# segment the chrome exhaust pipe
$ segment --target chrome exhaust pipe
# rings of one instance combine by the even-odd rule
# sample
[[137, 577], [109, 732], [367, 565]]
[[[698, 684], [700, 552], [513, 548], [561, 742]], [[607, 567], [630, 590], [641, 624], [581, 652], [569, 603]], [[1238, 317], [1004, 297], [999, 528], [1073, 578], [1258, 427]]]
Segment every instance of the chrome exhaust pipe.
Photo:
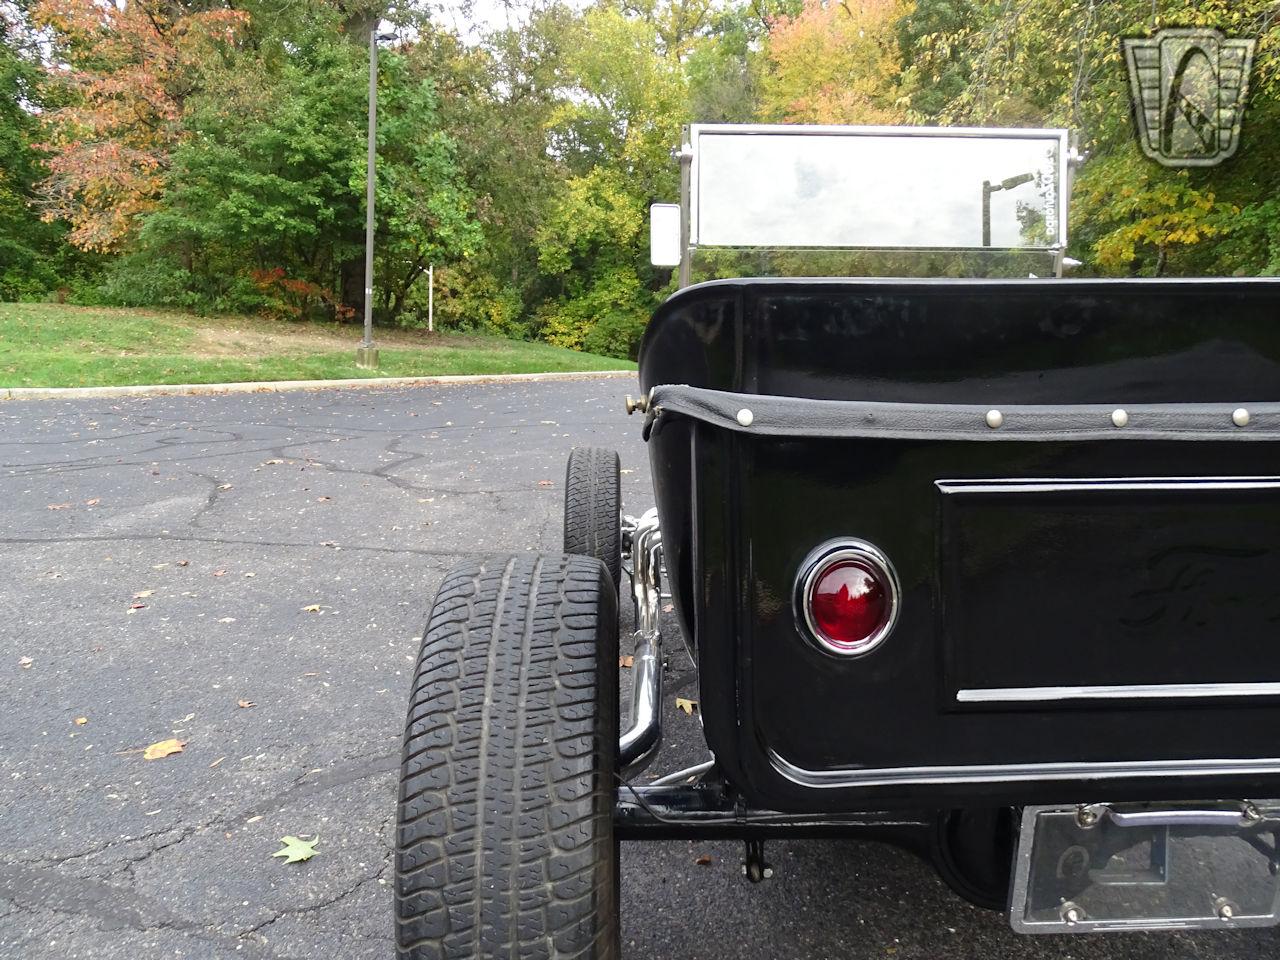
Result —
[[623, 542], [629, 546], [632, 590], [636, 622], [632, 696], [628, 726], [621, 734], [619, 744], [618, 771], [625, 776], [638, 773], [652, 760], [661, 743], [662, 661], [659, 622], [661, 594], [662, 546], [656, 509], [651, 509], [638, 519], [625, 525]]

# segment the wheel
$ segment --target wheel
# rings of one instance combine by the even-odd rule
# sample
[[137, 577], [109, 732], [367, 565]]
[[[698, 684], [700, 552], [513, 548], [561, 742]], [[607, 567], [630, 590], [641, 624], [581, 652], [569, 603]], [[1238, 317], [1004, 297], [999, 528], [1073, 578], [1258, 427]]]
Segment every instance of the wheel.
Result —
[[1007, 907], [1012, 870], [1012, 861], [1017, 832], [1017, 819], [1012, 808], [947, 810], [937, 816], [931, 839], [932, 859], [941, 877], [953, 891], [972, 904], [989, 910], [1003, 910]]
[[617, 600], [604, 565], [588, 557], [523, 555], [463, 563], [447, 574], [430, 613], [416, 666], [405, 732], [397, 813], [395, 907], [396, 954], [403, 960], [504, 957], [615, 960], [620, 954], [618, 918], [618, 851], [613, 832], [618, 735]]
[[566, 471], [564, 521], [564, 549], [566, 553], [595, 557], [604, 563], [609, 572], [616, 591], [620, 581], [621, 565], [621, 532], [620, 460], [616, 451], [604, 448], [580, 447], [571, 450]]

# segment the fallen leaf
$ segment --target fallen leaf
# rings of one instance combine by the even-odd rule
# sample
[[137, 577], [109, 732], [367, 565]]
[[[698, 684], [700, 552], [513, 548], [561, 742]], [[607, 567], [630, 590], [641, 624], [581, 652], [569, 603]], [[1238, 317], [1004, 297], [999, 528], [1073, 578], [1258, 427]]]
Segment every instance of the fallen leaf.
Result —
[[696, 700], [681, 698], [676, 698], [675, 703], [677, 709], [681, 710], [688, 715], [692, 715], [698, 705]]
[[232, 617], [224, 617], [217, 620], [218, 623], [228, 624], [236, 622], [236, 618]]
[[542, 480], [538, 481], [538, 487], [550, 487], [554, 485], [554, 482], [550, 480]]
[[259, 821], [264, 818], [260, 815], [256, 815], [246, 820], [246, 824], [251, 824]]
[[434, 496], [429, 498], [418, 498], [417, 502], [422, 503], [429, 503], [434, 502]]
[[87, 724], [89, 718], [85, 717], [78, 717], [74, 719], [75, 725], [80, 726]]
[[225, 575], [227, 571], [224, 569], [219, 569], [212, 572], [212, 576], [217, 577], [221, 577]]
[[176, 561], [176, 565], [180, 567], [185, 567], [189, 565], [189, 560], [182, 560]]
[[328, 496], [321, 496], [316, 498], [317, 502], [330, 501], [332, 498]]
[[242, 698], [237, 701], [237, 706], [241, 708], [251, 708], [257, 705], [255, 702]]
[[71, 504], [69, 503], [63, 503], [61, 504], [51, 504], [47, 505], [47, 509], [52, 510], [62, 510], [70, 508]]
[[712, 864], [713, 860], [712, 856], [708, 854], [704, 854], [697, 856], [694, 862], [700, 866], [708, 866]]
[[302, 612], [317, 613], [321, 612], [322, 608], [320, 604], [311, 604], [302, 608]]
[[283, 459], [273, 458], [265, 461], [263, 465], [275, 465], [282, 464], [285, 462]]
[[669, 603], [663, 605], [662, 610], [663, 613], [670, 613], [674, 611], [674, 605]]
[[86, 501], [85, 504], [87, 506], [95, 506], [100, 503], [100, 498], [94, 498]]
[[34, 661], [31, 657], [25, 656], [18, 661], [20, 666], [25, 669], [29, 669], [33, 665]]
[[216, 759], [216, 760], [209, 764], [209, 768], [212, 769], [220, 764], [226, 759], [225, 755]]
[[218, 485], [217, 489], [221, 491], [232, 489], [233, 485], [229, 483], [226, 483]]
[[155, 591], [149, 589], [136, 592], [133, 596], [133, 599], [144, 599], [153, 595]]
[[634, 656], [630, 655], [623, 655], [619, 657], [619, 666], [623, 668], [632, 668], [634, 664]]
[[135, 610], [146, 609], [147, 605], [143, 603], [133, 603], [130, 607], [131, 611]]
[[315, 847], [319, 841], [318, 837], [309, 841], [305, 841], [295, 836], [285, 836], [279, 841], [286, 846], [272, 854], [272, 858], [283, 857], [285, 864], [305, 861], [317, 854]]
[[144, 760], [153, 760], [163, 758], [183, 751], [186, 742], [173, 738], [150, 744], [143, 752]]

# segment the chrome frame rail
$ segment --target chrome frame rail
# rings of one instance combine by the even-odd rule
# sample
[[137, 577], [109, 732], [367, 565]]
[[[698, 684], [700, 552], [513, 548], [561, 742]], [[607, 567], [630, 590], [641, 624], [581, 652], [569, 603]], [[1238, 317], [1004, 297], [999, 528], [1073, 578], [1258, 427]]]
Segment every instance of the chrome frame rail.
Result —
[[654, 507], [637, 519], [625, 518], [622, 526], [624, 553], [630, 560], [630, 572], [636, 624], [633, 666], [633, 683], [629, 721], [619, 740], [618, 770], [621, 775], [632, 775], [640, 771], [653, 759], [661, 743], [661, 704], [662, 682], [661, 638], [659, 621], [661, 597], [662, 545], [657, 512]]

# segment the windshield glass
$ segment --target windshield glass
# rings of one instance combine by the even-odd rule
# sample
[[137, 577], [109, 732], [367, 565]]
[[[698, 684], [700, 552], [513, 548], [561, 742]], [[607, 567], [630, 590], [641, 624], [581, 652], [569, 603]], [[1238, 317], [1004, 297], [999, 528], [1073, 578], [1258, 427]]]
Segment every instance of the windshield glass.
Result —
[[975, 131], [968, 136], [950, 130], [827, 128], [728, 127], [694, 127], [692, 139], [696, 180], [692, 198], [693, 242], [697, 247], [936, 248], [1047, 248], [1060, 245], [1060, 173], [1063, 135], [1057, 131]]

